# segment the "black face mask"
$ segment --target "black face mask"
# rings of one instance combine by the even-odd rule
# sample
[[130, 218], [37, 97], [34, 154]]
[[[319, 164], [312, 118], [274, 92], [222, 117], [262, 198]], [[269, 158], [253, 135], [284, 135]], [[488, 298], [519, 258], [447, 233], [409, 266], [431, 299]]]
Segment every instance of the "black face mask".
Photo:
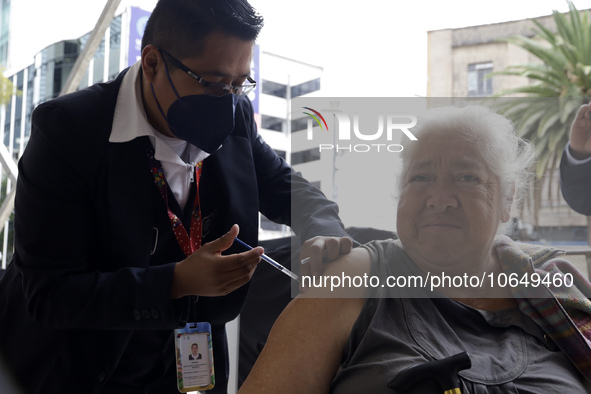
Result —
[[169, 108], [167, 116], [165, 115], [156, 97], [152, 83], [151, 89], [159, 109], [171, 131], [176, 137], [186, 141], [200, 149], [210, 154], [216, 151], [225, 141], [234, 129], [237, 96], [231, 93], [221, 96], [215, 96], [203, 94], [180, 97], [176, 90], [166, 67], [165, 67], [168, 80], [177, 98]]

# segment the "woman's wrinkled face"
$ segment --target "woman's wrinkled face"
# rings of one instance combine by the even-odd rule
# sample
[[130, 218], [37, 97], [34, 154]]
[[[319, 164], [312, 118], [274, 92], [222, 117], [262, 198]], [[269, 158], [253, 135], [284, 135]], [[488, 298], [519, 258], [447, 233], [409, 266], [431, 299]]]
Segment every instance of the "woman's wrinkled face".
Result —
[[446, 135], [430, 135], [423, 138], [409, 162], [402, 180], [402, 185], [397, 218], [397, 231], [404, 248], [417, 265], [424, 271], [440, 271], [460, 273], [479, 272], [489, 260], [491, 248], [499, 223], [509, 220], [510, 205], [502, 196], [498, 177], [490, 171], [473, 145], [457, 137]]

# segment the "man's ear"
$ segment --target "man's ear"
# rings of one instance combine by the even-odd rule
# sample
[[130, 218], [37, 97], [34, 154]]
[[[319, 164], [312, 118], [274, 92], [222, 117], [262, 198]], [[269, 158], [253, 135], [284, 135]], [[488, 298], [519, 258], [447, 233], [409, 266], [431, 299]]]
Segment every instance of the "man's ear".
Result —
[[510, 188], [505, 195], [505, 197], [503, 200], [503, 205], [501, 208], [502, 210], [501, 215], [501, 219], [502, 223], [506, 223], [510, 219], [511, 215], [511, 210], [513, 202], [515, 191], [515, 183], [514, 181], [507, 187], [511, 187]]
[[158, 71], [158, 67], [160, 67], [160, 62], [162, 58], [160, 51], [153, 45], [149, 44], [142, 50], [141, 57], [141, 61], [143, 73], [145, 78], [148, 82], [153, 83], [156, 77]]

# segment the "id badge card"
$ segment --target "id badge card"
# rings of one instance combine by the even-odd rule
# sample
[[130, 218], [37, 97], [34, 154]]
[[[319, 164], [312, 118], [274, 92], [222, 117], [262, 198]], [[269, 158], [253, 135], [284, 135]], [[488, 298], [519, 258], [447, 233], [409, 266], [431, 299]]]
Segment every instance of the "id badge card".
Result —
[[177, 374], [177, 386], [179, 391], [183, 393], [195, 391], [203, 391], [212, 389], [215, 384], [215, 379], [213, 363], [213, 356], [211, 326], [208, 322], [202, 323], [189, 323], [184, 328], [175, 330], [175, 343]]

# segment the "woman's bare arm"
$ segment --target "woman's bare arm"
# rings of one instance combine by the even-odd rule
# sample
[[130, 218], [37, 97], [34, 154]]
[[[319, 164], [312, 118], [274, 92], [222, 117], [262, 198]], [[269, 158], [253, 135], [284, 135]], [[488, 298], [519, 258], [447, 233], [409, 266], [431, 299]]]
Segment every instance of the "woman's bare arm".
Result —
[[[239, 394], [294, 393], [324, 394], [329, 392], [330, 385], [341, 361], [342, 353], [352, 327], [358, 316], [365, 301], [365, 288], [349, 289], [332, 289], [328, 288], [311, 288], [288, 305], [273, 326], [266, 345], [245, 382], [239, 390]], [[361, 248], [353, 251], [327, 266], [324, 276], [345, 274], [351, 276], [369, 273], [370, 267], [370, 258], [368, 252]]]

